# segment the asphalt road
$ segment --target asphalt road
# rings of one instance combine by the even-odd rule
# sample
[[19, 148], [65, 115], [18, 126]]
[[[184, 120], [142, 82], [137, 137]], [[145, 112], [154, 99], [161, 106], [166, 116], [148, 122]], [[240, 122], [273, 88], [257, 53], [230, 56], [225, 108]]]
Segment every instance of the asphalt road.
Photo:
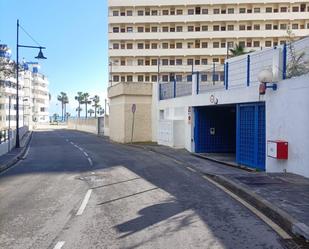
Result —
[[0, 176], [0, 249], [10, 249], [79, 248], [83, 249], [94, 248], [120, 249], [139, 248], [165, 248], [169, 249], [210, 248], [252, 249], [257, 248], [283, 248], [276, 233], [252, 213], [221, 190], [197, 174], [179, 165], [173, 160], [150, 151], [126, 145], [112, 143], [105, 139], [84, 133], [62, 130], [34, 132], [27, 158]]

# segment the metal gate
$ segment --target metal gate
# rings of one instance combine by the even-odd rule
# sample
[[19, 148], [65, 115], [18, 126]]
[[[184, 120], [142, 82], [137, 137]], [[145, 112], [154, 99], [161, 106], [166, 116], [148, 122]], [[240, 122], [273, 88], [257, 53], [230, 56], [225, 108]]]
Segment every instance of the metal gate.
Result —
[[253, 103], [251, 104], [241, 104], [237, 105], [237, 128], [236, 151], [236, 159], [238, 163], [264, 171], [265, 169], [265, 145], [266, 141], [265, 126], [265, 103]]

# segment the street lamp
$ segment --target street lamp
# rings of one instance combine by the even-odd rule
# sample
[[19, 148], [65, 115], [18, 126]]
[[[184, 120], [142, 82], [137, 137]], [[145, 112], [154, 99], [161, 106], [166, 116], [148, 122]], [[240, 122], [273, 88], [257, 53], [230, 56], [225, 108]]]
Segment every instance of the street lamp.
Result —
[[47, 48], [40, 46], [32, 46], [20, 45], [19, 42], [19, 30], [20, 26], [19, 24], [19, 20], [17, 20], [17, 38], [16, 51], [17, 49], [16, 58], [16, 108], [16, 148], [19, 148], [20, 146], [19, 131], [19, 48], [33, 48], [40, 49], [39, 53], [38, 54], [35, 58], [38, 59], [48, 59], [43, 55], [42, 50]]

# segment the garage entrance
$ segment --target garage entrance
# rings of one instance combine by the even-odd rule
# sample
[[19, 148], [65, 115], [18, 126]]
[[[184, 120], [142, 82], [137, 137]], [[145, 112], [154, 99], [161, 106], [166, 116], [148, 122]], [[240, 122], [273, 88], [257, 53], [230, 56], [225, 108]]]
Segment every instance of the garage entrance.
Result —
[[243, 165], [265, 171], [265, 103], [250, 103], [248, 104], [241, 104], [227, 105], [194, 107], [194, 138], [195, 152], [200, 153], [207, 157], [218, 161], [227, 162], [234, 165]]

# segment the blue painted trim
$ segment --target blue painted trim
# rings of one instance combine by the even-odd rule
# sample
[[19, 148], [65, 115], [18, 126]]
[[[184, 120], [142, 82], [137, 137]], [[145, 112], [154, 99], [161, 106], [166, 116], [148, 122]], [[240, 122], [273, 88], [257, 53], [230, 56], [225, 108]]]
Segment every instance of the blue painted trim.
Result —
[[247, 88], [250, 84], [250, 55], [247, 55]]
[[174, 96], [173, 94], [174, 98], [176, 98], [176, 79], [174, 79], [173, 85], [174, 87], [173, 88], [174, 94], [173, 92]]
[[240, 131], [239, 133], [240, 129], [240, 106], [241, 105], [237, 104], [236, 109], [236, 162], [239, 162], [240, 160], [240, 154], [239, 156], [240, 150]]
[[159, 100], [162, 100], [162, 86], [159, 82]]
[[258, 140], [259, 132], [259, 126], [258, 128], [259, 120], [259, 111], [258, 109], [259, 107], [257, 103], [254, 107], [255, 114], [254, 117], [254, 164], [256, 168], [259, 167], [258, 164], [258, 146], [259, 138]]
[[287, 46], [288, 45], [284, 44], [283, 49], [283, 68], [282, 66], [283, 76], [282, 74], [283, 79], [286, 79], [287, 65]]
[[199, 72], [196, 72], [197, 83], [196, 88], [196, 94], [199, 94], [199, 80], [200, 76], [199, 78]]
[[224, 63], [224, 72], [223, 70], [224, 78], [224, 87], [226, 84], [226, 74], [225, 76], [226, 70], [226, 63]]
[[226, 80], [225, 89], [228, 90], [228, 78], [229, 68], [229, 64], [230, 63], [226, 62], [226, 73], [225, 77], [226, 75]]
[[193, 152], [198, 153], [199, 151], [199, 146], [198, 131], [199, 117], [198, 112], [198, 108], [196, 107], [194, 107], [194, 149], [195, 151]]

